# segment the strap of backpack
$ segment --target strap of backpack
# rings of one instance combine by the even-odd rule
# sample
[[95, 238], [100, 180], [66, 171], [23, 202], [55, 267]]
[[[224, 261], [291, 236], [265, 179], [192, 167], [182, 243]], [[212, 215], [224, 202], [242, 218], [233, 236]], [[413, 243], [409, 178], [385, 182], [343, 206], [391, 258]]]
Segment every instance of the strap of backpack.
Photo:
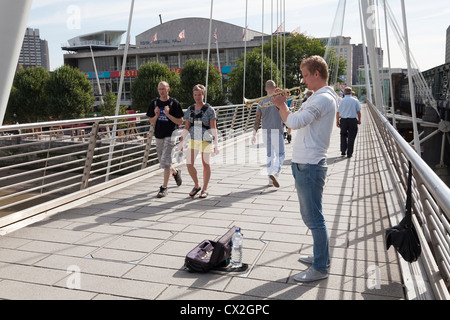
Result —
[[[189, 107], [190, 109], [190, 120], [189, 120], [192, 127], [194, 125], [195, 113], [195, 105], [193, 105]], [[209, 104], [204, 104], [201, 109], [201, 111], [203, 114], [206, 113], [209, 107]], [[211, 128], [207, 126], [202, 123], [202, 126], [207, 129]]]

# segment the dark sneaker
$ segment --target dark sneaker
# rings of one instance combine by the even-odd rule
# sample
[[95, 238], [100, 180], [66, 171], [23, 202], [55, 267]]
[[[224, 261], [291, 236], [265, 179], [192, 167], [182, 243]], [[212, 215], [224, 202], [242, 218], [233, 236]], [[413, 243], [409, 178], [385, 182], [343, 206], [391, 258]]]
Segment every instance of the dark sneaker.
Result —
[[158, 198], [162, 198], [166, 196], [167, 196], [168, 192], [168, 188], [166, 187], [161, 186], [160, 189], [159, 193], [157, 195]]
[[177, 173], [176, 174], [172, 174], [176, 182], [177, 186], [181, 186], [182, 182], [181, 175], [181, 171], [180, 169], [176, 169]]
[[281, 187], [280, 186], [278, 181], [277, 180], [276, 175], [270, 175], [269, 177], [272, 181], [274, 186], [277, 188]]

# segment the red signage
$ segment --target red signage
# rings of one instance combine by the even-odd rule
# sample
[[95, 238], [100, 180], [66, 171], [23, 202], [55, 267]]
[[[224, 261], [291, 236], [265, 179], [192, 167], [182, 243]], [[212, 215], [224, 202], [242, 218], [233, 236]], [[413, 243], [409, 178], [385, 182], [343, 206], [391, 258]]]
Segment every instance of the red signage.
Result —
[[[125, 79], [126, 78], [137, 77], [138, 75], [138, 70], [126, 70], [124, 74]], [[110, 78], [120, 78], [122, 73], [121, 71], [111, 71], [110, 74]]]

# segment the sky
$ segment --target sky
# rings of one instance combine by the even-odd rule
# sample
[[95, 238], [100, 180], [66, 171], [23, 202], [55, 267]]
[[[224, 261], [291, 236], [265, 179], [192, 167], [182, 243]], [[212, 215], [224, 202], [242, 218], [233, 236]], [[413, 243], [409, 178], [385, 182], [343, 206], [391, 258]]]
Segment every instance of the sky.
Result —
[[[185, 17], [195, 17], [210, 18], [212, 2], [212, 18], [244, 27], [246, 20], [249, 29], [270, 34], [285, 19], [285, 31], [292, 31], [299, 27], [301, 31], [312, 37], [328, 37], [336, 32], [333, 26], [338, 6], [339, 0], [248, 0], [248, 7], [245, 0], [188, 0], [169, 0], [163, 1], [135, 0], [130, 36], [131, 44], [135, 44], [135, 36], [161, 23], [159, 14], [164, 22]], [[34, 0], [29, 18], [28, 27], [40, 29], [40, 36], [49, 42], [51, 71], [63, 65], [63, 51], [60, 47], [73, 37], [104, 30], [127, 30], [132, 0]], [[411, 51], [420, 70], [424, 71], [445, 63], [446, 31], [450, 24], [450, 8], [448, 0], [405, 0], [408, 31]], [[343, 36], [350, 37], [352, 45], [362, 43], [358, 0], [347, 0], [343, 30]], [[406, 68], [406, 61], [391, 27], [389, 27], [389, 37], [391, 56], [391, 64], [393, 68]], [[401, 0], [389, 0], [389, 5], [393, 12], [398, 25], [403, 26]], [[387, 66], [386, 33], [384, 26], [384, 16], [380, 15], [381, 41], [385, 54], [385, 66]], [[278, 14], [277, 9], [283, 1], [287, 9]], [[125, 43], [125, 34], [121, 42]], [[383, 0], [376, 0], [380, 5]], [[220, 42], [220, 29], [218, 35]]]

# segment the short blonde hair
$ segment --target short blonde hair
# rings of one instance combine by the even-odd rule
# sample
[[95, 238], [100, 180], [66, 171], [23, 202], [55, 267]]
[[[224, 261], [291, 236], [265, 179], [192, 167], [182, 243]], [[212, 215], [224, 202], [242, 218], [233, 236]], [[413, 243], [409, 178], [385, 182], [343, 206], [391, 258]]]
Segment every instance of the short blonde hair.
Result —
[[165, 81], [160, 81], [162, 82], [159, 82], [158, 86], [161, 85], [163, 85], [168, 88], [170, 87], [169, 83]]
[[206, 92], [205, 86], [200, 84], [198, 84], [193, 87], [193, 91], [201, 91], [204, 96], [205, 94], [205, 90]]
[[268, 80], [265, 85], [266, 88], [271, 89], [275, 89], [276, 87], [276, 83], [272, 80]]
[[315, 55], [317, 56], [312, 56], [302, 61], [300, 68], [307, 68], [310, 73], [313, 74], [317, 71], [319, 72], [321, 78], [328, 81], [329, 75], [328, 65], [327, 64], [325, 60], [320, 56]]

